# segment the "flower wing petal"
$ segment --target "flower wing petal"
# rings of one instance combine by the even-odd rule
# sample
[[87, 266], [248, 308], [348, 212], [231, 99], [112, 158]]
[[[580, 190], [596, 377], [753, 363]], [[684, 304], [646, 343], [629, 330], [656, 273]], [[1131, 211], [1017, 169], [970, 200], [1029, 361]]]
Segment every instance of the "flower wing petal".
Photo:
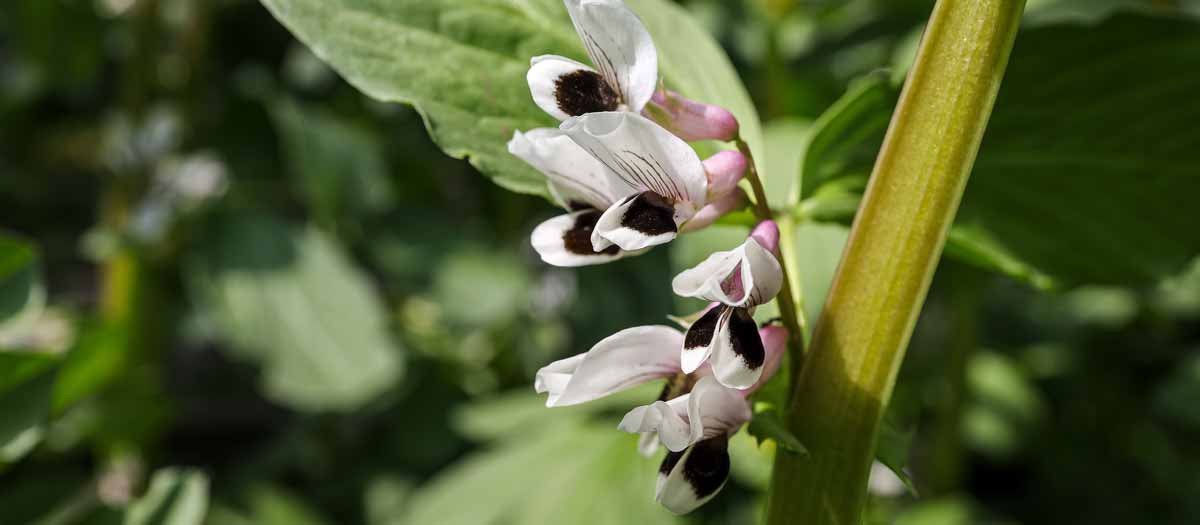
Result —
[[[555, 128], [538, 128], [524, 133], [517, 131], [507, 145], [508, 151], [532, 166], [547, 176], [551, 190], [559, 204], [565, 208], [578, 208], [580, 204], [602, 210], [607, 208], [620, 198], [614, 194], [613, 182], [615, 177], [599, 161], [581, 148], [561, 131]], [[627, 192], [619, 194], [624, 196]]]
[[732, 250], [713, 253], [701, 263], [678, 274], [672, 281], [672, 287], [675, 294], [684, 297], [695, 297], [732, 306], [739, 306], [745, 303], [749, 297], [746, 286], [746, 274], [749, 267], [744, 261], [745, 257], [743, 247]]
[[593, 249], [599, 251], [615, 245], [626, 251], [640, 250], [669, 242], [677, 236], [678, 229], [673, 217], [673, 209], [653, 192], [643, 192], [628, 197], [608, 208], [598, 219], [592, 234]]
[[[549, 394], [546, 406], [567, 406], [594, 400], [652, 380], [670, 376], [679, 371], [679, 355], [676, 349], [682, 344], [683, 334], [673, 328], [665, 326], [643, 326], [623, 330], [599, 342], [580, 359], [571, 363], [577, 366], [571, 369], [561, 361], [552, 364], [538, 371], [539, 380]], [[554, 378], [553, 373], [569, 373], [570, 377], [565, 382]], [[556, 393], [551, 386], [562, 386]]]
[[557, 216], [547, 220], [538, 225], [531, 234], [531, 244], [543, 261], [554, 266], [567, 267], [574, 267], [606, 263], [620, 258], [628, 254], [614, 245], [599, 251], [594, 250], [590, 239], [597, 220], [601, 215], [600, 211], [588, 209]]
[[710, 500], [725, 486], [730, 470], [730, 461], [728, 453], [728, 437], [718, 436], [697, 443], [683, 452], [670, 453], [663, 460], [656, 485], [656, 500], [674, 514], [686, 514]]
[[721, 342], [714, 350], [710, 360], [715, 377], [722, 385], [737, 389], [747, 389], [754, 385], [762, 375], [766, 356], [764, 347], [754, 320], [744, 308], [734, 308], [728, 322], [723, 325], [717, 337]]

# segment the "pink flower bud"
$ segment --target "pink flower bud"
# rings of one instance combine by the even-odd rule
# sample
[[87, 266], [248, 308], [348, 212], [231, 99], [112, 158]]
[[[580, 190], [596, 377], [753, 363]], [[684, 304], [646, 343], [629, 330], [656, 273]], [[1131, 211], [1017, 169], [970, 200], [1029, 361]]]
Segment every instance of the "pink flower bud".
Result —
[[786, 351], [787, 341], [789, 332], [785, 327], [777, 325], [770, 325], [760, 329], [759, 334], [765, 350], [765, 356], [762, 375], [756, 383], [748, 389], [741, 392], [746, 396], [756, 391], [767, 383], [779, 369]]
[[646, 116], [657, 122], [685, 141], [710, 140], [731, 141], [737, 136], [739, 125], [733, 114], [721, 107], [690, 100], [674, 92], [666, 90], [659, 90], [654, 93], [650, 102], [643, 111]]
[[746, 158], [741, 152], [734, 150], [726, 150], [717, 153], [705, 160], [703, 164], [708, 180], [708, 192], [710, 196], [721, 196], [734, 189], [746, 172], [747, 164]]
[[696, 213], [683, 227], [682, 232], [693, 232], [709, 226], [725, 214], [745, 207], [746, 201], [746, 194], [742, 189], [735, 186], [733, 190], [711, 202]]
[[779, 243], [779, 229], [775, 222], [771, 220], [767, 220], [759, 223], [749, 235], [764, 248], [779, 257], [778, 247]]

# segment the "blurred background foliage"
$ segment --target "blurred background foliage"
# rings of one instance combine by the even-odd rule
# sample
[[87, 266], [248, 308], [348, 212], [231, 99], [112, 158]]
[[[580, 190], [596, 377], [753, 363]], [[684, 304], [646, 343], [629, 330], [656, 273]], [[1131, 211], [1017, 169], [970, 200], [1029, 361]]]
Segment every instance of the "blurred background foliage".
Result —
[[[635, 390], [586, 407], [546, 410], [531, 389], [533, 373], [549, 361], [582, 351], [611, 332], [690, 311], [669, 292], [672, 273], [745, 236], [736, 219], [640, 257], [578, 271], [546, 267], [527, 246], [528, 231], [555, 210], [540, 197], [509, 193], [439, 150], [412, 108], [369, 100], [316, 57], [254, 0], [10, 0], [0, 5], [0, 494], [0, 523], [299, 524], [754, 523], [776, 445], [741, 433], [732, 441], [734, 479], [716, 501], [684, 519], [670, 516], [652, 501], [656, 462], [635, 455], [635, 438], [614, 430], [621, 412], [654, 397], [655, 388]], [[911, 478], [912, 491], [882, 466], [874, 471], [869, 522], [925, 525], [988, 523], [1186, 524], [1200, 519], [1200, 304], [1200, 214], [1199, 104], [1200, 4], [1185, 0], [1029, 0], [1026, 21], [963, 207], [898, 383], [879, 457]], [[815, 320], [931, 0], [694, 0], [681, 3], [730, 55], [761, 115], [772, 205], [796, 219], [790, 235], [809, 320]]]

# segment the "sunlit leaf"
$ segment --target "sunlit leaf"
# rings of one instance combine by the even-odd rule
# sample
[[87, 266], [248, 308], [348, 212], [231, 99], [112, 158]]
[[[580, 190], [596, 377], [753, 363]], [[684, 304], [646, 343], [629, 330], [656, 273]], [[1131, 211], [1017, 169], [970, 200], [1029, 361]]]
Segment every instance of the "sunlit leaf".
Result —
[[37, 251], [31, 244], [9, 235], [0, 234], [0, 331], [20, 330], [26, 322], [39, 314], [44, 303], [45, 293], [41, 283]]
[[[454, 0], [403, 0], [383, 3], [348, 0], [261, 0], [273, 14], [301, 40], [359, 90], [378, 100], [413, 104], [422, 115], [433, 140], [450, 156], [469, 159], [476, 168], [510, 190], [527, 193], [547, 194], [543, 177], [507, 152], [505, 145], [515, 131], [557, 125], [533, 104], [525, 79], [531, 56], [553, 53], [587, 60], [562, 3], [557, 0], [492, 0], [473, 2]], [[743, 135], [761, 156], [761, 134], [755, 110], [728, 58], [707, 33], [681, 8], [665, 0], [633, 0], [629, 5], [641, 16], [659, 46], [661, 73], [669, 87], [699, 100], [728, 107], [740, 120]]]
[[400, 353], [387, 331], [386, 309], [366, 278], [330, 239], [316, 229], [299, 229], [265, 218], [236, 218], [221, 225], [194, 261], [194, 290], [199, 301], [210, 309], [236, 354], [261, 365], [263, 388], [270, 398], [296, 408], [311, 410], [335, 410], [355, 408], [389, 388], [401, 377]]
[[787, 429], [779, 413], [775, 410], [756, 411], [748, 428], [749, 433], [756, 438], [760, 445], [767, 439], [775, 441], [782, 449], [792, 453], [807, 454], [807, 450], [797, 437]]
[[169, 468], [157, 471], [151, 479], [145, 493], [125, 510], [124, 525], [201, 525], [207, 512], [209, 495], [209, 482], [207, 476], [198, 471]]

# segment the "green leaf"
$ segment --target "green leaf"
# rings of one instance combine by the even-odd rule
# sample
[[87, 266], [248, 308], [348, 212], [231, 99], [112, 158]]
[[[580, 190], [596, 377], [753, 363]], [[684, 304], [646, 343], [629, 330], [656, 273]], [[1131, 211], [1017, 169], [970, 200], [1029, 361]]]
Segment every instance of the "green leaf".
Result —
[[802, 223], [795, 228], [796, 266], [798, 272], [803, 302], [803, 309], [810, 326], [814, 326], [819, 317], [849, 235], [849, 229], [845, 226], [834, 224]]
[[32, 320], [40, 313], [45, 300], [45, 291], [41, 284], [38, 252], [32, 245], [9, 235], [0, 234], [0, 331], [7, 332], [21, 330], [27, 321]]
[[769, 160], [761, 169], [766, 175], [764, 189], [773, 208], [789, 206], [792, 202], [792, 193], [800, 191], [800, 178], [801, 164], [804, 148], [812, 123], [805, 120], [794, 118], [785, 118], [772, 121], [766, 124], [764, 132], [765, 150]]
[[125, 512], [123, 525], [200, 525], [203, 521], [208, 508], [209, 490], [209, 479], [200, 471], [169, 468], [155, 472], [144, 495], [129, 505]]
[[29, 452], [40, 442], [44, 432], [44, 425], [50, 413], [50, 403], [56, 377], [56, 366], [60, 360], [55, 356], [21, 352], [0, 352], [0, 468], [18, 460]]
[[[353, 0], [261, 0], [264, 5], [305, 44], [362, 92], [379, 100], [412, 104], [422, 115], [432, 138], [449, 156], [469, 159], [471, 164], [505, 188], [522, 193], [547, 194], [543, 176], [508, 153], [505, 145], [515, 131], [557, 125], [532, 102], [525, 78], [531, 56], [556, 53], [586, 62], [586, 57], [560, 0], [491, 0], [468, 2], [457, 0], [398, 0], [390, 2], [365, 2]], [[690, 97], [729, 108], [739, 118], [743, 137], [761, 149], [761, 134], [755, 110], [727, 57], [707, 33], [679, 7], [665, 0], [636, 0], [629, 3], [644, 21], [660, 49], [660, 71], [667, 85]]]
[[910, 451], [915, 434], [915, 429], [901, 430], [895, 421], [885, 417], [879, 433], [875, 454], [876, 459], [894, 473], [903, 483], [912, 496], [918, 495], [914, 482], [905, 467], [908, 463]]
[[403, 523], [411, 524], [436, 523], [440, 525], [474, 525], [502, 523], [515, 525], [570, 522], [586, 515], [588, 523], [616, 525], [626, 523], [664, 524], [677, 523], [677, 519], [654, 502], [654, 480], [659, 462], [643, 458], [637, 453], [635, 437], [616, 431], [610, 422], [593, 424], [569, 417], [529, 431], [522, 438], [504, 441], [499, 447], [470, 456], [444, 471], [410, 496], [407, 516]]
[[891, 117], [899, 92], [886, 75], [873, 74], [853, 84], [846, 93], [813, 123], [808, 140], [802, 150], [801, 175], [802, 181], [797, 191], [793, 191], [792, 203], [811, 198], [818, 189], [832, 179], [868, 174]]
[[392, 203], [392, 192], [387, 175], [387, 169], [380, 145], [373, 135], [323, 112], [302, 107], [291, 101], [285, 101], [273, 105], [272, 112], [291, 174], [302, 189], [309, 207], [319, 223], [329, 227], [336, 225], [347, 216], [353, 217], [384, 210]]
[[787, 429], [785, 424], [776, 410], [771, 409], [767, 410], [756, 411], [748, 427], [749, 433], [754, 436], [760, 445], [767, 439], [775, 441], [780, 447], [790, 452], [807, 455], [808, 451], [796, 436]]
[[387, 330], [386, 308], [367, 279], [332, 240], [313, 228], [297, 229], [270, 219], [245, 217], [226, 220], [193, 260], [193, 290], [200, 303], [209, 309], [232, 344], [231, 349], [236, 355], [261, 364], [263, 388], [268, 397], [299, 410], [348, 410], [365, 403], [396, 383], [401, 375], [401, 357]]
[[[1190, 60], [1200, 48], [1200, 22], [1122, 13], [1094, 26], [1050, 25], [1021, 32], [946, 249], [947, 255], [1046, 289], [1091, 284], [1144, 285], [1177, 273], [1200, 252], [1200, 208], [1190, 204], [1191, 197], [1200, 193], [1200, 178], [1193, 167], [1200, 163], [1200, 129], [1190, 125], [1200, 117], [1200, 105], [1188, 103], [1200, 86], [1200, 72]], [[818, 198], [823, 187], [869, 172], [873, 157], [860, 154], [877, 150], [882, 126], [892, 109], [885, 98], [871, 93], [886, 89], [876, 81], [855, 88], [817, 121], [805, 160], [802, 210], [821, 207], [823, 198], [846, 200], [847, 191], [831, 191]]]

